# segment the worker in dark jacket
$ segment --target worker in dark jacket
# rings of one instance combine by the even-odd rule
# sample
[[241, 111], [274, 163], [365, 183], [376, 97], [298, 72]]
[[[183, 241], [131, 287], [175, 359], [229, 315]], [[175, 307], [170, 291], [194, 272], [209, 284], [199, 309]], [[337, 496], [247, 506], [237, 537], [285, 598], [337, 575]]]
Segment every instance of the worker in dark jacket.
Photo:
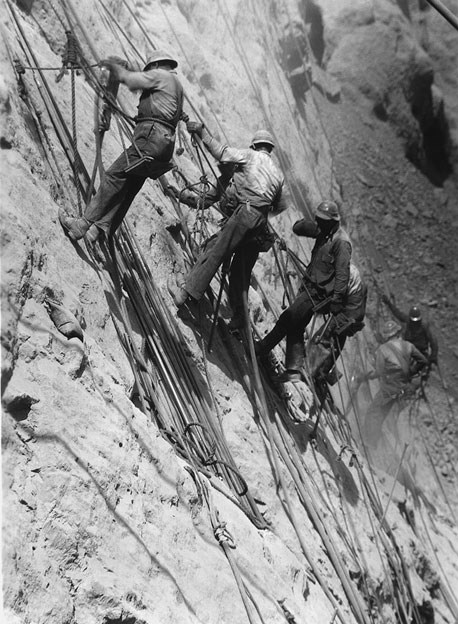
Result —
[[101, 62], [102, 66], [107, 67], [119, 82], [123, 83], [132, 91], [141, 90], [135, 129], [132, 143], [105, 172], [98, 191], [87, 206], [82, 217], [70, 217], [62, 211], [59, 215], [60, 222], [71, 239], [77, 240], [85, 236], [90, 243], [96, 241], [101, 232], [108, 234], [116, 230], [125, 216], [132, 202], [147, 178], [156, 179], [170, 169], [175, 143], [175, 130], [182, 114], [183, 98], [183, 89], [174, 70], [177, 66], [177, 62], [170, 54], [158, 49], [151, 55], [142, 71], [130, 71], [118, 63], [113, 57]]
[[273, 329], [256, 345], [257, 354], [262, 357], [270, 351], [286, 336], [286, 355], [284, 381], [298, 380], [302, 378], [301, 369], [304, 363], [305, 352], [304, 345], [304, 332], [316, 309], [320, 308], [320, 313], [331, 313], [335, 318], [345, 310], [345, 299], [349, 284], [352, 247], [349, 237], [340, 224], [340, 216], [337, 204], [332, 201], [322, 201], [315, 211], [315, 221], [303, 219], [294, 223], [293, 230], [295, 234], [316, 239], [300, 292], [290, 307], [282, 313]]
[[432, 332], [429, 324], [422, 319], [421, 312], [418, 306], [412, 306], [407, 314], [398, 309], [394, 303], [386, 295], [382, 295], [382, 301], [388, 306], [395, 317], [402, 325], [402, 335], [403, 339], [412, 343], [426, 358], [429, 365], [438, 364], [438, 343], [436, 338]]
[[198, 122], [188, 122], [188, 130], [199, 135], [208, 151], [222, 164], [231, 163], [235, 166], [235, 171], [226, 189], [225, 210], [230, 216], [212, 242], [201, 254], [183, 282], [176, 287], [169, 282], [169, 289], [177, 306], [182, 306], [189, 297], [197, 301], [201, 299], [216, 272], [223, 262], [232, 258], [229, 279], [229, 296], [233, 314], [231, 322], [231, 328], [243, 327], [242, 291], [248, 288], [252, 270], [258, 257], [260, 251], [264, 249], [258, 242], [259, 237], [265, 239], [269, 214], [278, 214], [287, 208], [282, 194], [284, 179], [281, 172], [272, 160], [271, 153], [274, 148], [274, 141], [269, 132], [262, 130], [256, 132], [248, 149], [239, 149], [220, 143]]

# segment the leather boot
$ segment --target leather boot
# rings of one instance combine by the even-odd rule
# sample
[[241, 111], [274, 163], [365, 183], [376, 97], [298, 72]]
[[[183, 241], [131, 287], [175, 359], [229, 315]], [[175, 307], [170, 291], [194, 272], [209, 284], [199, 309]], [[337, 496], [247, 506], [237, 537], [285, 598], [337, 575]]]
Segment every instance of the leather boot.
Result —
[[84, 237], [91, 226], [91, 222], [83, 217], [72, 217], [68, 215], [62, 210], [59, 213], [59, 220], [67, 235], [70, 239], [74, 240], [78, 240]]
[[285, 364], [285, 369], [290, 370], [298, 371], [304, 366], [305, 352], [303, 339], [297, 340], [292, 340], [287, 337], [286, 351]]

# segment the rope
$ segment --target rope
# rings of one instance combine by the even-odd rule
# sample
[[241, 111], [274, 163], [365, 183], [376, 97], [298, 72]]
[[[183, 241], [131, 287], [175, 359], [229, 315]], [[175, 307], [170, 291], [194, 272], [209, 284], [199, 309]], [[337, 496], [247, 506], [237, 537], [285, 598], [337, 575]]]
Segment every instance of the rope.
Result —
[[[200, 418], [207, 419], [211, 422], [211, 414], [200, 400], [198, 385], [189, 374], [184, 361], [177, 361], [180, 372], [184, 372], [184, 384], [181, 388], [177, 388], [170, 397], [167, 391], [162, 395], [166, 402], [167, 410], [162, 406], [153, 384], [145, 382], [146, 370], [138, 372], [143, 356], [135, 349], [132, 338], [129, 334], [129, 325], [124, 325], [127, 331], [122, 334], [121, 327], [117, 327], [123, 345], [129, 353], [129, 357], [136, 372], [136, 377], [139, 381], [139, 387], [145, 412], [151, 412], [149, 403], [153, 404], [160, 409], [159, 418], [164, 420], [162, 424], [167, 423], [171, 417], [169, 409], [178, 407], [177, 422], [183, 430], [194, 424], [194, 409]], [[163, 368], [159, 374], [154, 379], [168, 384], [167, 389], [176, 382], [170, 362], [165, 359], [168, 355], [169, 347], [173, 357], [177, 356], [176, 340], [181, 340], [179, 334], [175, 333], [175, 328], [171, 328], [172, 340], [168, 340], [163, 328], [171, 325], [171, 316], [160, 309], [155, 310], [157, 318], [144, 318], [145, 310], [149, 309], [152, 303], [161, 306], [161, 298], [154, 292], [151, 275], [145, 272], [145, 267], [141, 262], [134, 267], [144, 278], [136, 283], [136, 288], [127, 288], [128, 294], [139, 316], [145, 333], [148, 337], [147, 345], [153, 356], [153, 360]], [[121, 299], [119, 311], [126, 315], [126, 301], [122, 293], [122, 288], [126, 287], [124, 281], [127, 275], [133, 281], [134, 271], [129, 275], [125, 270], [136, 257], [136, 251], [128, 230], [123, 227], [120, 236], [116, 238], [122, 266], [118, 268], [117, 261], [113, 246], [113, 260], [118, 277], [118, 292], [121, 288]], [[223, 549], [229, 548], [230, 537], [226, 534], [224, 522], [216, 525], [215, 534], [216, 539], [221, 538]], [[68, 135], [65, 131], [66, 126], [63, 120], [59, 120], [56, 112], [56, 127], [60, 128], [59, 132], [64, 144], [68, 146]], [[266, 399], [263, 391], [259, 391], [258, 384], [258, 392], [262, 398], [263, 411], [266, 418], [267, 428], [269, 429]], [[209, 461], [211, 456], [207, 454], [205, 461], [224, 465], [224, 460]], [[252, 360], [255, 363], [254, 352], [254, 347], [251, 340], [249, 347]], [[248, 312], [245, 293], [246, 326], [249, 327]], [[49, 110], [52, 110], [52, 98], [47, 98]], [[183, 442], [185, 449], [191, 447], [189, 440]], [[143, 299], [141, 294], [144, 288], [149, 296]], [[147, 360], [143, 365], [148, 369], [151, 365], [151, 361]], [[276, 463], [277, 474], [282, 475], [278, 463]], [[335, 606], [333, 620], [338, 612], [339, 607]], [[296, 469], [292, 471], [297, 473], [297, 479], [302, 471]], [[287, 498], [287, 489], [283, 483], [283, 490]], [[143, 383], [147, 386], [147, 392], [142, 389]], [[303, 550], [306, 542], [302, 539], [301, 543]], [[335, 549], [331, 548], [334, 552], [334, 557], [338, 557]], [[380, 524], [385, 525], [383, 515]], [[360, 608], [355, 603], [355, 607], [358, 613]], [[273, 457], [276, 453], [272, 446]], [[235, 470], [230, 464], [229, 470]], [[333, 595], [328, 591], [328, 598]], [[189, 393], [188, 383], [192, 389]], [[400, 602], [404, 596], [399, 595]], [[324, 587], [326, 583], [321, 578]], [[183, 434], [180, 439], [186, 438]], [[296, 529], [299, 535], [301, 530]], [[74, 154], [70, 153], [74, 160]], [[259, 370], [257, 374], [259, 382]], [[161, 393], [165, 392], [159, 388]]]
[[77, 195], [78, 215], [82, 215], [81, 198], [81, 186], [78, 174], [79, 164], [77, 140], [76, 113], [76, 104], [75, 81], [75, 71], [72, 67], [71, 72], [71, 96], [72, 118], [72, 139], [73, 153], [74, 175], [76, 185]]
[[[233, 464], [219, 457], [211, 463], [215, 466], [219, 466], [227, 476], [231, 472], [235, 476], [228, 476], [229, 482], [234, 481], [236, 491], [242, 496], [246, 491], [246, 484], [238, 472], [234, 469]], [[51, 118], [62, 121], [58, 127], [58, 135], [63, 145], [71, 143], [65, 124], [59, 116], [58, 110], [52, 97], [46, 95], [44, 88], [41, 93], [49, 104], [48, 108]], [[148, 403], [154, 404], [160, 419], [165, 424], [165, 413], [159, 401], [155, 399], [155, 393], [148, 383], [146, 392], [141, 391], [141, 399], [145, 412], [151, 412]], [[129, 337], [129, 328], [125, 336], [121, 331], [118, 324], [117, 329], [120, 339], [127, 351], [128, 356], [132, 361], [134, 371], [138, 368], [141, 358], [140, 354], [132, 350], [134, 343], [132, 336]], [[125, 302], [122, 298], [119, 310], [123, 323], [127, 323], [127, 316], [126, 311]], [[125, 279], [122, 274], [126, 269], [122, 268], [120, 273], [117, 267], [118, 274], [117, 283], [118, 281], [117, 293], [122, 295], [121, 281]], [[146, 382], [144, 376], [141, 372], [134, 377], [140, 386]], [[260, 526], [265, 523], [258, 511], [257, 516], [253, 521]], [[116, 269], [117, 261], [113, 248], [111, 252], [113, 263]], [[252, 499], [247, 496], [247, 501], [249, 501], [249, 506], [256, 507]], [[253, 517], [252, 512], [245, 506], [244, 512]], [[72, 163], [72, 159], [73, 151], [68, 152], [70, 162]], [[149, 338], [148, 342], [151, 346], [151, 331], [148, 331]], [[159, 324], [167, 326], [169, 321], [163, 321]], [[180, 402], [181, 398], [177, 395], [174, 400]], [[130, 296], [134, 302], [136, 298], [131, 292]], [[189, 400], [185, 400], [184, 404], [189, 406]], [[148, 276], [148, 282], [151, 283], [151, 276]], [[156, 352], [156, 356], [160, 359], [160, 354]], [[86, 182], [90, 183], [89, 175]], [[131, 254], [128, 263], [132, 260]], [[139, 291], [141, 289], [137, 289], [137, 296]], [[170, 404], [168, 398], [166, 403]], [[45, 87], [50, 91], [48, 86]], [[191, 398], [191, 405], [193, 401]]]
[[219, 520], [219, 512], [213, 502], [213, 498], [206, 484], [201, 481], [202, 489], [207, 505], [215, 538], [223, 550], [228, 560], [241, 596], [245, 609], [250, 624], [255, 624], [255, 619], [252, 605], [249, 600], [246, 587], [239, 569], [231, 552], [236, 547], [234, 539], [226, 527], [226, 523]]
[[[303, 129], [300, 128], [298, 124], [297, 117], [294, 113], [290, 101], [290, 93], [287, 93], [277, 65], [277, 61], [272, 52], [272, 47], [268, 42], [267, 38], [265, 36], [265, 49], [270, 58], [269, 66], [273, 67], [283, 94], [291, 120], [296, 129], [299, 140], [303, 148], [305, 158], [309, 164], [309, 166], [318, 189], [321, 194], [321, 184], [315, 172], [315, 167], [311, 160], [307, 149], [307, 145], [304, 139]], [[255, 6], [256, 5], [255, 0], [250, 0], [255, 15], [257, 19], [260, 30], [265, 22], [265, 20], [261, 20]], [[269, 20], [270, 24], [276, 24], [277, 39], [280, 39], [278, 32], [278, 25], [276, 20]], [[329, 185], [329, 193], [331, 193], [332, 187], [332, 177], [333, 173], [331, 160], [331, 179]], [[329, 147], [330, 145], [329, 140], [324, 132]], [[305, 203], [307, 210], [308, 208], [307, 202]], [[318, 118], [321, 120], [318, 111]], [[323, 130], [323, 124], [321, 123], [322, 128]]]
[[443, 3], [438, 0], [425, 0], [437, 11], [458, 31], [458, 19], [453, 12], [449, 10]]
[[[187, 54], [175, 29], [164, 8], [162, 3], [160, 3], [160, 7], [170, 29], [180, 49], [182, 55], [191, 70], [193, 76], [196, 84], [200, 84], [199, 78]], [[214, 110], [209, 101], [206, 94], [205, 89], [202, 89], [202, 94], [207, 106], [211, 113], [224, 139], [228, 142], [228, 138], [225, 132], [223, 127], [214, 111]], [[202, 117], [198, 114], [199, 121], [202, 121]], [[192, 110], [196, 113], [195, 109]], [[125, 2], [127, 0], [122, 0]]]
[[[275, 435], [268, 414], [266, 399], [257, 364], [253, 341], [251, 334], [247, 331], [249, 351], [251, 360], [253, 367], [258, 399], [261, 407], [260, 413], [267, 430], [270, 448], [276, 474], [282, 486], [282, 490], [287, 501], [288, 510], [305, 556], [323, 590], [333, 606], [338, 610], [339, 618], [343, 624], [346, 624], [333, 596], [314, 562], [303, 538], [291, 504], [289, 500], [288, 488], [284, 482], [282, 472], [278, 462], [277, 451], [279, 451], [278, 445], [275, 441]], [[249, 318], [246, 288], [243, 292], [243, 302], [246, 328], [248, 328], [250, 323]], [[286, 456], [282, 454], [283, 461], [286, 461]]]
[[[274, 137], [277, 144], [280, 144], [277, 137], [274, 129], [269, 121], [269, 117], [257, 84], [249, 64], [246, 60], [247, 56], [241, 44], [234, 34], [234, 28], [230, 23], [228, 18], [221, 8], [220, 0], [218, 0], [218, 7], [221, 14], [222, 15], [237, 52], [241, 61], [255, 96], [259, 103], [264, 117], [264, 121], [267, 125], [269, 130]], [[284, 160], [281, 152], [279, 152], [278, 156], [283, 172], [287, 171], [288, 167], [286, 162]], [[299, 212], [300, 210], [295, 197], [293, 193], [293, 200]], [[302, 189], [299, 189], [305, 204], [307, 203], [302, 193]]]

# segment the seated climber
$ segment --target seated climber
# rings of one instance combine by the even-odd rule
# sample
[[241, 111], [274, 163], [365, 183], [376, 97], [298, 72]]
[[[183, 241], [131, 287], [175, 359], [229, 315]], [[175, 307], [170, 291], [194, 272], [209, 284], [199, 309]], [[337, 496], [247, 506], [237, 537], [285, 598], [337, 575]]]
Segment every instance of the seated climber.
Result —
[[293, 232], [298, 235], [316, 239], [299, 294], [294, 301], [280, 316], [275, 326], [256, 346], [257, 356], [264, 357], [286, 336], [286, 353], [284, 381], [300, 380], [302, 376], [301, 370], [305, 360], [304, 333], [315, 312], [323, 314], [329, 313], [334, 317], [333, 322], [338, 323], [338, 315], [345, 311], [345, 299], [350, 279], [350, 264], [352, 249], [350, 238], [341, 226], [338, 205], [333, 201], [327, 200], [320, 203], [315, 212], [315, 221], [304, 219], [297, 221], [293, 227]]
[[364, 322], [367, 298], [367, 286], [362, 280], [358, 268], [351, 262], [348, 287], [343, 299], [344, 309], [336, 315], [331, 315], [323, 327], [318, 330], [311, 340], [311, 351], [317, 343], [322, 349], [322, 357], [313, 358], [311, 374], [314, 381], [324, 381], [332, 385], [338, 380], [338, 373], [335, 365], [344, 347], [347, 338], [353, 336], [364, 327]]
[[400, 338], [402, 327], [393, 321], [388, 321], [382, 331], [383, 344], [378, 347], [375, 356], [375, 369], [359, 378], [358, 382], [373, 379], [378, 379], [380, 384], [378, 391], [368, 408], [363, 429], [364, 442], [375, 448], [379, 440], [384, 422], [392, 410], [397, 406], [399, 412], [406, 401], [411, 400], [422, 382], [419, 373], [428, 361], [413, 344]]
[[411, 307], [408, 314], [399, 310], [392, 300], [385, 295], [382, 295], [382, 300], [389, 308], [397, 320], [401, 322], [402, 328], [402, 338], [407, 341], [412, 343], [422, 354], [427, 360], [427, 364], [430, 369], [432, 365], [438, 365], [438, 343], [436, 338], [432, 331], [429, 323], [423, 320], [419, 307], [415, 305]]
[[59, 219], [68, 236], [75, 241], [84, 237], [90, 242], [95, 242], [101, 233], [111, 234], [119, 227], [135, 197], [142, 187], [147, 178], [157, 179], [171, 168], [170, 161], [173, 155], [175, 143], [175, 130], [182, 114], [183, 96], [183, 88], [174, 71], [178, 63], [169, 53], [157, 49], [150, 57], [142, 71], [130, 71], [121, 65], [114, 57], [101, 61], [100, 65], [108, 68], [118, 81], [125, 84], [131, 91], [137, 90], [141, 91], [132, 143], [105, 172], [98, 190], [87, 206], [82, 217], [71, 217], [61, 210], [59, 214]]
[[268, 231], [268, 215], [281, 213], [287, 207], [282, 194], [284, 179], [282, 173], [274, 163], [271, 154], [275, 146], [274, 141], [269, 132], [262, 130], [256, 132], [248, 149], [240, 149], [221, 144], [212, 137], [202, 124], [195, 122], [188, 122], [188, 130], [199, 135], [208, 151], [222, 164], [233, 164], [235, 168], [233, 175], [225, 190], [224, 211], [230, 215], [220, 231], [213, 237], [211, 245], [207, 245], [183, 281], [176, 286], [169, 282], [169, 289], [178, 308], [184, 305], [189, 297], [198, 301], [202, 297], [219, 267], [231, 259], [229, 277], [229, 300], [232, 310], [231, 329], [242, 328], [244, 322], [242, 293], [249, 285], [252, 271], [260, 251], [265, 251], [271, 244], [270, 235]]

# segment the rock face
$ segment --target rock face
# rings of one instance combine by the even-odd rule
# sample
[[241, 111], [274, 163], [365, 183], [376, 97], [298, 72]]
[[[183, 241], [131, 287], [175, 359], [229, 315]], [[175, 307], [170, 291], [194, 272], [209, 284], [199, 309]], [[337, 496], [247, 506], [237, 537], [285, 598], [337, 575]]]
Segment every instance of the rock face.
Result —
[[[448, 24], [430, 8], [411, 1], [341, 2], [172, 0], [168, 1], [7, 2], [1, 12], [5, 36], [1, 49], [0, 112], [2, 243], [2, 316], [3, 600], [5, 621], [20, 624], [281, 623], [448, 623], [458, 619], [457, 495], [456, 478], [457, 277], [455, 252], [458, 214], [456, 68], [458, 46]], [[274, 154], [285, 175], [289, 210], [271, 221], [274, 229], [306, 263], [311, 245], [291, 235], [291, 225], [328, 196], [340, 200], [358, 264], [370, 288], [366, 328], [347, 343], [340, 367], [344, 375], [332, 391], [315, 436], [311, 388], [293, 388], [281, 399], [266, 382], [257, 385], [249, 352], [219, 324], [208, 351], [212, 322], [210, 298], [186, 314], [176, 314], [166, 284], [171, 275], [186, 268], [203, 237], [216, 231], [221, 217], [214, 208], [201, 215], [169, 200], [159, 182], [148, 182], [133, 202], [115, 252], [69, 242], [56, 219], [60, 207], [76, 214], [82, 199], [71, 164], [75, 143], [90, 179], [94, 160], [94, 88], [81, 71], [59, 72], [70, 27], [90, 65], [114, 53], [138, 68], [151, 47], [166, 47], [176, 54], [190, 118], [202, 117], [210, 130], [233, 146], [247, 146], [255, 130], [268, 127], [278, 144]], [[368, 456], [359, 431], [376, 384], [359, 393], [360, 413], [351, 406], [352, 380], [370, 365], [380, 323], [390, 315], [378, 299], [382, 290], [407, 309], [414, 301], [430, 312], [440, 341], [441, 370], [432, 372], [425, 396], [410, 403], [392, 422], [383, 456]], [[274, 253], [269, 250], [257, 263], [248, 298], [253, 329], [261, 336], [271, 328], [286, 299]], [[201, 157], [182, 124], [177, 132], [176, 169], [163, 181], [178, 186], [201, 179]], [[106, 167], [123, 149], [114, 120], [103, 142], [102, 159]], [[134, 115], [138, 97], [120, 86], [119, 105]], [[220, 313], [226, 321], [231, 313], [224, 292]], [[202, 161], [205, 173], [212, 182], [211, 162]]]

